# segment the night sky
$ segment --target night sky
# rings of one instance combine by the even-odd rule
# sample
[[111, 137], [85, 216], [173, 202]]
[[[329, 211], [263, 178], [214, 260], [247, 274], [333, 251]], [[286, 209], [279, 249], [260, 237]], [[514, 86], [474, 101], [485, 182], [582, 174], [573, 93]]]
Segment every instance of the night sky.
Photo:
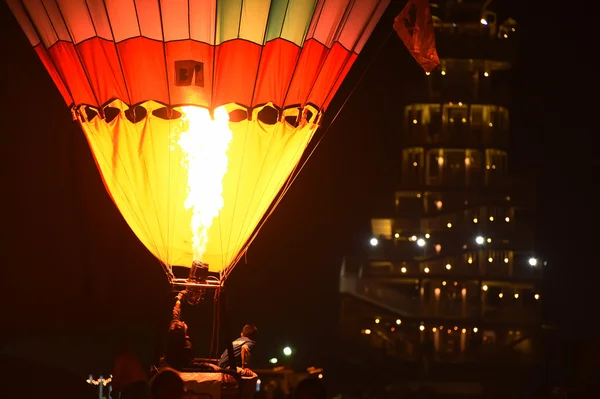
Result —
[[[145, 342], [155, 333], [166, 291], [166, 279], [159, 265], [131, 232], [106, 193], [84, 137], [5, 3], [0, 1], [0, 106], [2, 214], [1, 325], [3, 342], [13, 344], [17, 338], [30, 340], [51, 351], [60, 347], [66, 359], [107, 357], [107, 349], [127, 335]], [[424, 74], [394, 34], [390, 35], [393, 17], [399, 12], [403, 3], [393, 1], [331, 107], [325, 122], [329, 124], [369, 64], [373, 62], [291, 189], [250, 248], [246, 263], [239, 264], [229, 283], [232, 327], [236, 330], [248, 321], [260, 326], [263, 359], [276, 354], [286, 344], [296, 347], [300, 363], [316, 362], [334, 335], [337, 312], [337, 278], [343, 254], [362, 252], [368, 243], [369, 217], [387, 214], [393, 207], [393, 192], [399, 180], [401, 122], [397, 115], [411, 90], [418, 90]], [[545, 301], [548, 316], [560, 322], [566, 336], [578, 336], [585, 321], [585, 311], [598, 305], [594, 279], [598, 272], [595, 245], [598, 196], [593, 193], [599, 164], [595, 149], [597, 125], [591, 105], [597, 94], [591, 84], [597, 73], [591, 66], [592, 51], [568, 42], [572, 36], [584, 40], [586, 25], [570, 26], [559, 16], [551, 17], [549, 11], [529, 9], [525, 1], [503, 1], [506, 12], [521, 24], [520, 58], [511, 86], [511, 171], [518, 173], [535, 173], [538, 178], [538, 256], [548, 259]], [[209, 305], [196, 309], [184, 308], [185, 316], [199, 336], [212, 325]], [[55, 337], [68, 337], [65, 350]]]

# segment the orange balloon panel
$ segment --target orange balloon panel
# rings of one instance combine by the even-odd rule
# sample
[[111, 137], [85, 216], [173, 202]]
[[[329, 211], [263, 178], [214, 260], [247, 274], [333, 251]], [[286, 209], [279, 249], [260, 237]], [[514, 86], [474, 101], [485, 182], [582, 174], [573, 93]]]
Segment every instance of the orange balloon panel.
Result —
[[[213, 166], [204, 180], [189, 183], [189, 167], [182, 167], [186, 156], [177, 141], [182, 133], [182, 118], [167, 120], [153, 115], [152, 111], [164, 106], [157, 103], [148, 102], [142, 105], [148, 110], [147, 116], [137, 123], [132, 123], [122, 112], [112, 121], [96, 117], [88, 121], [82, 120], [82, 126], [94, 154], [106, 187], [126, 221], [146, 247], [166, 265], [179, 265], [189, 267], [195, 259], [193, 239], [195, 233], [192, 228], [193, 211], [185, 206], [190, 193], [190, 184], [194, 184], [207, 197], [216, 191], [210, 186], [210, 175], [216, 173]], [[227, 166], [222, 178], [222, 203], [204, 236], [207, 241], [199, 260], [209, 264], [209, 271], [219, 272], [231, 265], [300, 159], [304, 150], [317, 128], [315, 123], [306, 121], [295, 127], [284, 121], [269, 125], [254, 119], [228, 123], [231, 135], [226, 155]], [[128, 106], [116, 100], [110, 106], [125, 111]], [[234, 110], [237, 106], [229, 105], [228, 111]]]

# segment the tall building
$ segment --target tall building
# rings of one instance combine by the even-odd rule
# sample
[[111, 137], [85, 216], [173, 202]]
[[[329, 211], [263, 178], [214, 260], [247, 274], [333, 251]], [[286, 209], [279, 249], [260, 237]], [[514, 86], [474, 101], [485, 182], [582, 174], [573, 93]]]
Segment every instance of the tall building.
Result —
[[362, 347], [375, 347], [387, 356], [412, 362], [430, 354], [433, 362], [516, 364], [530, 364], [536, 361], [536, 337], [541, 327], [540, 289], [542, 262], [534, 250], [534, 185], [530, 178], [509, 175], [509, 137], [508, 80], [516, 51], [519, 27], [512, 18], [500, 18], [485, 1], [431, 1], [437, 45], [442, 65], [425, 77], [428, 89], [412, 93], [404, 109], [399, 188], [389, 201], [395, 201], [395, 213], [371, 219], [372, 236], [367, 257], [345, 259], [340, 278], [342, 300], [340, 318], [342, 338]]

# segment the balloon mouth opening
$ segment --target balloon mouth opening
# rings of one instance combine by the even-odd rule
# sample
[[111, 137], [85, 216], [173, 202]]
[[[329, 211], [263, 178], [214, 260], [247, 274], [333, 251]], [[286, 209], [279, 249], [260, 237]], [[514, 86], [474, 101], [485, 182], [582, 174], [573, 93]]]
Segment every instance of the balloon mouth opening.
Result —
[[[195, 107], [207, 109], [212, 116], [214, 111], [197, 105], [169, 105], [149, 100], [144, 102], [130, 105], [118, 99], [115, 99], [99, 107], [83, 104], [72, 106], [73, 120], [79, 120], [83, 123], [92, 121], [97, 118], [101, 119], [107, 123], [111, 122], [121, 115], [131, 123], [136, 124], [141, 122], [150, 117], [166, 120], [179, 120], [185, 113], [183, 107]], [[235, 103], [224, 104], [229, 116], [229, 122], [233, 123], [256, 120], [265, 125], [273, 125], [279, 122], [283, 122], [292, 126], [296, 127], [303, 123], [320, 125], [322, 118], [323, 110], [313, 104], [309, 103], [304, 105], [298, 104], [281, 107], [269, 102], [251, 107]]]

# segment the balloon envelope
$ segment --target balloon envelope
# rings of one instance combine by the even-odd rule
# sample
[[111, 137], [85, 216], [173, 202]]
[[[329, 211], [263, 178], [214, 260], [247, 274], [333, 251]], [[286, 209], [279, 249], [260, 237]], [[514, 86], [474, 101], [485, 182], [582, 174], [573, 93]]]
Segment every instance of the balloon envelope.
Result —
[[109, 194], [138, 238], [165, 265], [191, 266], [193, 259], [208, 263], [211, 271], [221, 272], [234, 265], [268, 208], [293, 171], [316, 130], [321, 116], [386, 8], [390, 0], [6, 0], [17, 19], [85, 133]]

